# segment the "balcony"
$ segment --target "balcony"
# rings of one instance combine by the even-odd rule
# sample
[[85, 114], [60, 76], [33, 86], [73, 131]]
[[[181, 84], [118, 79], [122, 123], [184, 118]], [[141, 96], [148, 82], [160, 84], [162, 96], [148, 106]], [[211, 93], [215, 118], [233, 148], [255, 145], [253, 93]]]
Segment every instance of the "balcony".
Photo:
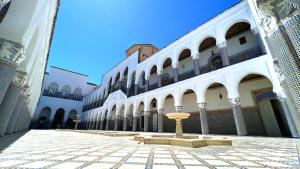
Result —
[[229, 56], [230, 60], [230, 64], [232, 65], [235, 64], [251, 59], [258, 57], [262, 55], [263, 55], [263, 54], [260, 47], [258, 46], [251, 48], [244, 51], [238, 53], [231, 56]]
[[43, 94], [43, 96], [53, 97], [58, 98], [72, 100], [79, 101], [83, 101], [83, 96], [81, 95], [82, 96], [71, 94], [63, 95], [62, 92], [57, 91], [55, 92], [51, 92], [47, 89], [44, 89]]

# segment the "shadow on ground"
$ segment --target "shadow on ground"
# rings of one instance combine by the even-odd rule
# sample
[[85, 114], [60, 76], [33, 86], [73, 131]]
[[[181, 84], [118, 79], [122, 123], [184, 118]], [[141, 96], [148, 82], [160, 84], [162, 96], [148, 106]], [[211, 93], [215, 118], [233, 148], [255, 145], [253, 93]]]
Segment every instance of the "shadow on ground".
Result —
[[7, 148], [16, 141], [28, 132], [29, 131], [25, 131], [23, 132], [15, 133], [7, 135], [5, 135], [1, 137], [0, 138], [0, 153]]

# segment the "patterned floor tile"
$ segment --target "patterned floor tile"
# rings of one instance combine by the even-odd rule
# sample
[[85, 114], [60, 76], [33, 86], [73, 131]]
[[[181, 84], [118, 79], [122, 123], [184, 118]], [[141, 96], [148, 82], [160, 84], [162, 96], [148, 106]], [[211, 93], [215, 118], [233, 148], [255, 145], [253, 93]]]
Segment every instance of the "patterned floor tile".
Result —
[[64, 163], [56, 165], [56, 166], [50, 168], [57, 169], [74, 169], [79, 167], [83, 165], [85, 163], [73, 162], [64, 162]]
[[35, 161], [37, 162], [33, 162], [22, 165], [20, 165], [17, 167], [24, 168], [41, 168], [46, 167], [50, 165], [55, 163], [56, 162], [42, 161]]

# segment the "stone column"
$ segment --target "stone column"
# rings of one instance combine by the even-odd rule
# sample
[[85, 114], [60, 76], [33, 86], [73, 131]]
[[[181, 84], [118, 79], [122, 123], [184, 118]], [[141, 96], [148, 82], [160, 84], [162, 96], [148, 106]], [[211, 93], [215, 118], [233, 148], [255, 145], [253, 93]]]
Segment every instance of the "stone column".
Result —
[[239, 136], [243, 136], [248, 135], [247, 129], [243, 115], [241, 107], [240, 99], [239, 98], [235, 98], [233, 99], [229, 99], [229, 101], [232, 107], [233, 111], [234, 118], [236, 126], [237, 133]]
[[228, 57], [227, 44], [226, 42], [222, 42], [224, 43], [218, 44], [218, 45], [221, 55], [223, 67], [229, 66], [230, 64], [229, 58]]
[[110, 117], [107, 117], [106, 121], [107, 119], [106, 126], [105, 130], [109, 130], [110, 122]]
[[7, 91], [10, 84], [14, 76], [17, 66], [25, 59], [25, 55], [23, 53], [23, 46], [14, 42], [4, 39], [0, 38], [0, 70], [1, 74], [0, 79], [0, 104], [1, 104]]
[[0, 106], [0, 136], [3, 136], [4, 134], [9, 121], [13, 113], [14, 107], [16, 106], [17, 102], [18, 99], [22, 91], [22, 90], [19, 84], [15, 81], [9, 86], [9, 87], [2, 102]]
[[18, 129], [23, 118], [25, 109], [26, 108], [25, 104], [24, 104], [21, 110], [18, 118], [16, 122], [16, 125], [14, 126], [13, 133], [19, 132], [18, 131]]
[[162, 87], [161, 74], [157, 74], [158, 82], [158, 88]]
[[115, 120], [114, 126], [114, 130], [117, 131], [119, 127], [119, 120], [120, 116], [118, 115], [116, 115]]
[[286, 120], [292, 137], [295, 138], [299, 138], [299, 135], [295, 124], [289, 108], [285, 97], [284, 98], [281, 94], [277, 94], [277, 97], [280, 102], [280, 105], [282, 109]]
[[202, 134], [209, 134], [209, 128], [207, 116], [206, 104], [207, 106], [206, 102], [203, 102], [198, 104], [200, 111], [200, 116], [201, 128]]
[[24, 103], [25, 99], [23, 95], [19, 95], [21, 96], [19, 97], [16, 105], [13, 111], [14, 112], [10, 119], [7, 127], [5, 132], [6, 134], [10, 134], [13, 133], [14, 127], [18, 124], [16, 123], [21, 112], [24, 105]]
[[149, 80], [147, 78], [145, 81], [145, 92], [148, 92], [149, 90]]
[[144, 132], [148, 132], [149, 131], [149, 127], [150, 113], [149, 111], [145, 111], [144, 114]]
[[135, 84], [134, 93], [136, 95], [138, 95], [138, 92], [139, 84]]
[[265, 54], [266, 52], [266, 50], [263, 42], [261, 37], [259, 33], [259, 29], [256, 27], [252, 29], [251, 30], [255, 36], [258, 42], [262, 53]]
[[138, 117], [137, 116], [133, 116], [133, 126], [132, 131], [137, 131], [137, 125]]
[[173, 75], [174, 83], [178, 81], [178, 67], [174, 67], [176, 68], [173, 68]]
[[194, 70], [195, 76], [201, 75], [200, 74], [200, 70], [199, 57], [198, 57], [194, 59], [193, 58]]
[[158, 132], [161, 133], [163, 132], [163, 119], [164, 109], [162, 108], [158, 110]]
[[125, 114], [123, 124], [123, 131], [127, 131], [127, 130], [128, 126], [127, 128], [128, 124], [128, 115]]

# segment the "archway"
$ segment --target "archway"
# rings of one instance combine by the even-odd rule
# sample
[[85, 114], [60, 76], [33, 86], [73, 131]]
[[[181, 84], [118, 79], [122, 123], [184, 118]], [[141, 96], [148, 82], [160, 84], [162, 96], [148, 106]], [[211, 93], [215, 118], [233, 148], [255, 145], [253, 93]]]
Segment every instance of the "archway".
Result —
[[156, 100], [155, 98], [151, 100], [150, 105], [150, 120], [149, 120], [150, 122], [149, 131], [156, 132], [158, 132], [158, 117], [157, 102], [157, 98]]
[[127, 83], [128, 75], [128, 68], [127, 66], [124, 72], [123, 77], [121, 88], [121, 89], [125, 94], [126, 92]]
[[119, 124], [118, 122], [117, 130], [122, 131], [123, 129], [124, 118], [125, 112], [125, 105], [122, 105], [119, 111], [120, 111], [119, 114]]
[[246, 76], [240, 81], [239, 86], [239, 90], [244, 117], [249, 135], [265, 135], [275, 137], [291, 137], [291, 133], [287, 122], [283, 108], [281, 106], [280, 102], [272, 91], [273, 86], [271, 81], [265, 77], [257, 74], [251, 74]]
[[131, 75], [131, 82], [129, 91], [128, 96], [131, 97], [129, 96], [134, 96], [135, 92], [134, 94], [135, 84], [136, 73], [134, 70]]
[[162, 85], [163, 86], [165, 86], [173, 83], [174, 81], [174, 76], [172, 64], [172, 60], [171, 58], [167, 58], [163, 63], [163, 69], [161, 77]]
[[167, 119], [169, 118], [165, 115], [168, 113], [172, 113], [176, 112], [175, 108], [174, 104], [175, 106], [175, 101], [173, 95], [169, 94], [168, 97], [167, 95], [164, 101], [164, 107], [163, 124], [164, 124], [163, 127], [163, 131], [166, 132], [175, 132], [176, 124], [175, 120]]
[[62, 88], [61, 93], [63, 98], [68, 98], [71, 92], [71, 87], [68, 85], [64, 85]]
[[65, 128], [68, 129], [74, 129], [75, 128], [75, 124], [74, 120], [75, 120], [77, 115], [77, 111], [75, 110], [71, 110], [69, 113]]
[[190, 117], [189, 118], [182, 121], [183, 128], [183, 132], [188, 133], [201, 133], [201, 126], [199, 114], [199, 109], [197, 103], [197, 97], [194, 91], [190, 89], [190, 90], [185, 91], [182, 98], [183, 111], [186, 112], [190, 113]]
[[249, 23], [245, 22], [239, 22], [234, 24], [230, 27], [226, 33], [225, 37], [227, 42], [227, 47], [228, 57], [230, 64], [234, 64], [250, 59], [260, 56], [262, 53], [259, 41], [255, 35], [251, 30], [251, 26]]
[[140, 131], [144, 131], [144, 103], [143, 101], [139, 104], [138, 111], [138, 120], [137, 125], [138, 123], [137, 127], [137, 130]]
[[120, 72], [119, 72], [116, 77], [115, 80], [113, 88], [113, 91], [117, 91], [119, 88], [121, 82], [120, 81]]
[[178, 79], [180, 80], [184, 80], [195, 76], [195, 73], [193, 60], [191, 56], [191, 52], [190, 49], [184, 49], [180, 54], [178, 60]]
[[51, 108], [47, 107], [44, 107], [41, 111], [39, 115], [39, 117], [37, 123], [38, 123], [37, 125], [37, 129], [47, 129], [49, 126], [50, 119], [51, 113]]
[[140, 76], [139, 78], [138, 93], [138, 94], [143, 93], [145, 92], [146, 82], [145, 76], [145, 72], [143, 71]]
[[150, 71], [149, 84], [149, 90], [153, 90], [157, 88], [158, 88], [158, 79], [157, 66], [156, 65], [152, 66], [152, 67]]
[[[216, 39], [213, 37], [209, 37], [205, 39], [200, 43], [198, 51], [199, 53], [199, 58], [200, 72], [201, 74], [209, 72], [213, 70], [219, 69], [221, 67], [220, 64], [220, 57], [218, 53], [217, 54], [218, 48], [216, 45]], [[218, 59], [218, 60], [214, 59], [212, 60], [217, 60], [215, 61], [214, 61], [214, 64], [211, 64], [211, 58], [217, 56], [215, 55], [219, 56]], [[222, 66], [222, 63], [221, 64]]]
[[108, 90], [108, 95], [107, 96], [113, 91], [112, 80], [112, 78], [110, 78]]
[[208, 88], [205, 95], [207, 106], [206, 104], [207, 117], [209, 129], [209, 133], [212, 134], [225, 134], [236, 135], [237, 133], [234, 119], [233, 112], [228, 100], [228, 95], [227, 90], [223, 84], [219, 83], [212, 83]]
[[133, 114], [134, 108], [132, 103], [129, 108], [128, 121], [127, 129], [125, 130], [132, 131], [133, 127]]
[[61, 127], [63, 123], [65, 111], [65, 110], [61, 108], [57, 110], [55, 114], [54, 118], [52, 122], [52, 129], [61, 128]]
[[109, 125], [109, 129], [108, 127], [109, 130], [114, 130], [115, 123], [116, 113], [116, 105], [114, 105], [111, 111], [110, 120], [111, 121]]

